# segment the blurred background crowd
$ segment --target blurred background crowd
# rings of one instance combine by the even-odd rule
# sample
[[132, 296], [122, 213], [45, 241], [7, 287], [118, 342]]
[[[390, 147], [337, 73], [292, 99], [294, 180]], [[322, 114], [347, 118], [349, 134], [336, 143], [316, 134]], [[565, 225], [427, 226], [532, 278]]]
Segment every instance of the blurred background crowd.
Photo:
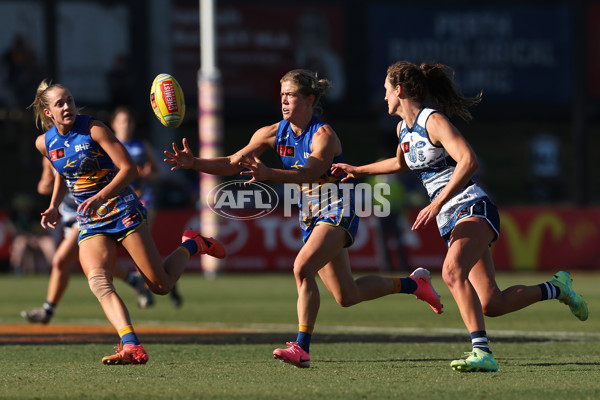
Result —
[[[216, 0], [217, 61], [221, 84], [223, 153], [228, 154], [243, 145], [257, 128], [279, 117], [279, 77], [292, 68], [309, 68], [335, 84], [323, 101], [324, 119], [330, 123], [343, 141], [346, 161], [355, 165], [394, 155], [397, 142], [393, 131], [397, 120], [387, 115], [383, 85], [387, 66], [397, 60], [439, 62], [452, 66], [465, 96], [483, 91], [483, 102], [473, 110], [473, 122], [454, 121], [480, 156], [479, 181], [501, 207], [591, 210], [594, 220], [600, 200], [600, 170], [593, 160], [600, 145], [600, 1], [500, 1], [420, 2], [375, 0], [317, 1]], [[158, 210], [194, 210], [199, 203], [197, 173], [171, 172], [160, 160], [172, 141], [187, 137], [193, 148], [198, 148], [198, 97], [197, 74], [200, 67], [199, 2], [190, 0], [0, 0], [0, 21], [4, 31], [0, 38], [0, 127], [3, 143], [0, 184], [0, 272], [18, 268], [47, 270], [48, 244], [40, 243], [36, 261], [19, 261], [20, 265], [10, 265], [10, 239], [19, 234], [31, 234], [49, 241], [39, 225], [39, 213], [47, 206], [49, 198], [35, 191], [43, 165], [33, 142], [41, 132], [34, 125], [32, 112], [27, 109], [42, 78], [66, 84], [83, 110], [108, 124], [113, 109], [125, 105], [135, 112], [136, 135], [151, 143], [161, 168], [155, 183]], [[159, 72], [176, 76], [185, 94], [188, 111], [183, 125], [175, 131], [162, 127], [154, 117], [149, 104], [149, 86]], [[397, 189], [398, 215], [424, 202], [423, 191], [407, 176], [387, 178]], [[593, 224], [576, 232], [591, 232], [590, 241], [600, 237], [600, 225]], [[600, 263], [597, 253], [592, 254], [593, 265]]]

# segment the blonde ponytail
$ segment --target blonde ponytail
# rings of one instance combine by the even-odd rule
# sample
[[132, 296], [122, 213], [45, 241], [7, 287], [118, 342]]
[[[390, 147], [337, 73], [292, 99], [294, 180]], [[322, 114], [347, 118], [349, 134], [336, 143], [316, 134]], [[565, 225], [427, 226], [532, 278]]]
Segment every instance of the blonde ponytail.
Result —
[[51, 128], [54, 124], [53, 120], [44, 113], [44, 109], [49, 108], [48, 92], [56, 88], [60, 88], [67, 89], [62, 85], [57, 83], [53, 84], [48, 80], [43, 80], [39, 85], [37, 89], [35, 98], [28, 108], [33, 108], [35, 123], [37, 128], [41, 128], [45, 131]]

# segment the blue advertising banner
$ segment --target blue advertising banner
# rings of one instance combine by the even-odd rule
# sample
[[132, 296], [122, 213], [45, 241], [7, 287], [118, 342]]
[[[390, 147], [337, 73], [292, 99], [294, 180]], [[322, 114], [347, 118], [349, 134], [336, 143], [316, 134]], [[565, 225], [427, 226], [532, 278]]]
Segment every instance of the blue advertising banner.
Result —
[[555, 4], [518, 5], [514, 4], [459, 5], [410, 5], [378, 4], [368, 8], [367, 39], [369, 44], [368, 67], [369, 90], [374, 96], [373, 100], [380, 102], [383, 97], [383, 85], [387, 67], [395, 61], [406, 60], [417, 63], [426, 62], [444, 63], [455, 69], [457, 82], [465, 95], [472, 96], [483, 90], [485, 103], [524, 105], [557, 105], [568, 104], [572, 97], [571, 9], [567, 5]]

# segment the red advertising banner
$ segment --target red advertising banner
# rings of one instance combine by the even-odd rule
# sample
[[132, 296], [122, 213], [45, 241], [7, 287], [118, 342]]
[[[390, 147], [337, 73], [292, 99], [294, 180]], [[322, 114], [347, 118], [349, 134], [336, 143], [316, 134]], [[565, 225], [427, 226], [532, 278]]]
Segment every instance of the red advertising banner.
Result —
[[[600, 209], [516, 207], [502, 209], [500, 215], [502, 223], [500, 238], [491, 248], [497, 270], [600, 269]], [[265, 217], [249, 220], [221, 219], [221, 240], [229, 252], [221, 267], [226, 271], [246, 272], [259, 271], [291, 271], [294, 259], [302, 244], [298, 220], [294, 217], [284, 217], [282, 212], [277, 211]], [[356, 271], [376, 271], [397, 270], [403, 266], [399, 261], [399, 251], [391, 245], [382, 228], [383, 218], [362, 218], [355, 244], [349, 250], [352, 268]], [[447, 250], [435, 226], [431, 225], [420, 231], [404, 233], [405, 255], [409, 269], [425, 267], [435, 270], [441, 268]], [[200, 223], [197, 212], [191, 211], [163, 211], [158, 214], [153, 233], [161, 254], [165, 256], [179, 244], [178, 233], [189, 227], [197, 227]], [[200, 268], [200, 257], [195, 257], [190, 268]], [[416, 210], [410, 214], [410, 223], [417, 214]], [[384, 253], [384, 242], [387, 246], [388, 258]]]
[[10, 251], [11, 235], [9, 225], [9, 217], [6, 212], [0, 211], [0, 260], [9, 259], [10, 255]]
[[[491, 248], [497, 270], [600, 269], [600, 209], [520, 207], [501, 209], [501, 237]], [[282, 212], [276, 211], [265, 217], [251, 220], [220, 219], [221, 239], [229, 253], [222, 266], [223, 270], [240, 272], [291, 271], [294, 259], [302, 244], [298, 220], [294, 217], [284, 217]], [[390, 241], [383, 228], [383, 219], [372, 217], [362, 219], [355, 243], [349, 250], [352, 268], [356, 271], [400, 270], [399, 251], [390, 246]], [[405, 254], [409, 269], [423, 266], [433, 270], [441, 269], [446, 251], [446, 247], [435, 226], [431, 225], [420, 231], [408, 231], [404, 232]], [[164, 257], [180, 243], [180, 232], [189, 227], [197, 228], [200, 222], [197, 211], [161, 211], [158, 215], [153, 232], [159, 250]], [[200, 268], [200, 257], [195, 257], [190, 268]], [[409, 226], [418, 211], [410, 212]]]
[[[516, 207], [500, 209], [501, 229], [500, 238], [491, 248], [497, 270], [521, 270], [600, 269], [600, 208], [583, 209], [566, 207]], [[296, 217], [285, 217], [282, 211], [276, 211], [264, 217], [246, 220], [220, 218], [220, 238], [229, 253], [222, 263], [223, 271], [238, 272], [262, 272], [291, 271], [294, 259], [302, 245], [301, 234]], [[392, 231], [385, 224], [390, 219], [370, 217], [362, 218], [355, 243], [349, 249], [352, 268], [357, 272], [380, 271], [394, 271], [404, 267]], [[445, 245], [435, 226], [431, 225], [420, 231], [410, 231], [405, 228], [402, 238], [404, 242], [404, 256], [407, 262], [407, 270], [424, 267], [434, 270], [441, 269], [446, 251]], [[198, 211], [192, 210], [169, 211], [164, 210], [158, 213], [153, 230], [153, 235], [160, 253], [164, 257], [180, 244], [181, 232], [188, 228], [198, 229], [200, 223]], [[6, 213], [0, 212], [0, 259], [5, 260], [9, 258], [10, 238]], [[202, 257], [196, 256], [190, 262], [188, 269], [201, 270]], [[408, 228], [414, 219], [418, 210], [409, 212]], [[403, 231], [399, 225], [395, 231]], [[121, 261], [126, 260], [124, 253]]]
[[[226, 249], [228, 255], [223, 261], [222, 269], [231, 272], [243, 272], [292, 271], [294, 259], [303, 244], [297, 217], [284, 217], [283, 212], [275, 211], [267, 216], [259, 218], [246, 220], [220, 218], [220, 238]], [[180, 244], [180, 232], [188, 228], [197, 229], [200, 223], [199, 214], [194, 211], [160, 211], [154, 224], [153, 235], [160, 253], [165, 256]], [[377, 271], [381, 269], [378, 245], [376, 218], [362, 218], [354, 245], [349, 248], [352, 268], [358, 271]], [[200, 269], [201, 257], [194, 257], [190, 262], [188, 269]]]
[[596, 208], [587, 209], [551, 207], [516, 207], [500, 209], [501, 225], [501, 236], [499, 242], [492, 247], [492, 253], [498, 269], [529, 270], [587, 269], [600, 269], [600, 209]]
[[[499, 240], [491, 246], [491, 250], [497, 270], [524, 270], [591, 269], [600, 269], [600, 208], [588, 209], [549, 207], [516, 207], [500, 209], [501, 228]], [[421, 266], [433, 269], [441, 268], [446, 251], [445, 245], [436, 228], [430, 226], [420, 232], [413, 232], [417, 238], [410, 240], [406, 250], [408, 262], [411, 268]], [[413, 211], [410, 216], [413, 220], [419, 211]]]

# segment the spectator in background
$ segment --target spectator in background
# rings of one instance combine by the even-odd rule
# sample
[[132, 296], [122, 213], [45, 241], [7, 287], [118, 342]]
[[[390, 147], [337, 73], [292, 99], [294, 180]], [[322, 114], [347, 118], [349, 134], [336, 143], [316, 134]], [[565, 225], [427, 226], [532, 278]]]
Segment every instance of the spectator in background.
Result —
[[120, 54], [115, 56], [113, 66], [107, 75], [107, 85], [109, 92], [109, 107], [112, 109], [124, 105], [130, 107], [134, 106], [134, 77], [132, 72], [129, 57], [126, 55]]
[[324, 75], [330, 78], [335, 84], [330, 89], [327, 96], [330, 101], [335, 102], [340, 101], [344, 98], [346, 87], [345, 69], [340, 56], [337, 51], [332, 45], [331, 31], [326, 16], [319, 12], [316, 11], [312, 12], [307, 12], [299, 16], [296, 23], [295, 46], [295, 59], [296, 63], [299, 67], [321, 72]]
[[11, 155], [19, 165], [19, 172], [35, 174], [39, 173], [38, 159], [31, 151], [30, 145], [35, 139], [30, 119], [25, 118], [25, 109], [29, 104], [31, 99], [35, 94], [38, 82], [43, 78], [43, 68], [39, 61], [36, 49], [33, 44], [24, 33], [16, 33], [13, 37], [10, 47], [1, 55], [0, 66], [1, 78], [5, 96], [5, 106], [10, 110], [9, 117], [3, 125], [3, 144], [11, 146]]
[[34, 47], [30, 41], [21, 33], [17, 33], [13, 38], [12, 46], [2, 55], [2, 63], [4, 67], [3, 76], [4, 83], [9, 92], [8, 106], [23, 109], [29, 105], [30, 99], [35, 93], [36, 87], [43, 74], [43, 69], [40, 64]]
[[56, 247], [56, 243], [53, 237], [44, 230], [41, 229], [38, 223], [39, 219], [38, 205], [34, 197], [24, 193], [19, 193], [13, 199], [11, 214], [9, 222], [9, 228], [13, 237], [10, 249], [10, 264], [14, 272], [18, 274], [25, 273], [35, 273], [46, 272], [49, 270]]
[[414, 233], [406, 230], [407, 220], [405, 215], [407, 211], [406, 208], [407, 196], [402, 182], [397, 175], [375, 175], [368, 178], [366, 182], [373, 186], [380, 183], [386, 184], [390, 190], [390, 194], [385, 196], [389, 200], [390, 206], [390, 215], [386, 218], [376, 218], [381, 237], [381, 243], [387, 271], [393, 270], [397, 271], [410, 269], [405, 247], [405, 243], [408, 235]]
[[560, 154], [561, 156], [561, 145], [558, 135], [549, 133], [541, 133], [533, 135], [530, 139], [529, 148], [529, 160], [530, 164], [529, 177], [527, 184], [527, 189], [530, 200], [538, 204], [543, 203], [562, 201], [564, 196], [564, 187], [562, 174], [564, 170], [561, 165]]

